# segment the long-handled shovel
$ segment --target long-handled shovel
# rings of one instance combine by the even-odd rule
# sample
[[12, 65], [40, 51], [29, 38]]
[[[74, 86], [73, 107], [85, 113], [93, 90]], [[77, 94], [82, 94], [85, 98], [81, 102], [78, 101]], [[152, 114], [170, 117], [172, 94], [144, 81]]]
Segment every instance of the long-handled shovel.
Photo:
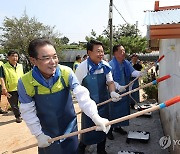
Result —
[[[147, 71], [152, 68], [152, 67], [157, 65], [157, 63], [158, 63], [166, 56], [162, 55], [156, 62], [152, 64], [147, 68], [144, 70]], [[140, 78], [140, 76], [137, 77], [124, 87], [126, 88], [128, 87], [135, 82], [136, 80]]]
[[[159, 62], [166, 56], [162, 55], [158, 60], [147, 68], [144, 70], [147, 71], [154, 66], [156, 66], [158, 62]], [[135, 82], [136, 80], [140, 78], [140, 77], [141, 76], [137, 77], [124, 87], [126, 88], [128, 87]], [[112, 99], [108, 99], [110, 100], [107, 100], [101, 103], [97, 104], [97, 106], [99, 106], [103, 105], [112, 101]], [[148, 85], [150, 84], [148, 84], [146, 85], [148, 86], [144, 85], [146, 87], [142, 87], [144, 86], [139, 87], [139, 89], [136, 88], [136, 91], [140, 90], [141, 89], [149, 86], [153, 84]], [[124, 95], [119, 95], [122, 97], [132, 93], [135, 92], [135, 91], [128, 91], [131, 93], [126, 94], [128, 93], [124, 93]], [[81, 111], [76, 113], [77, 115], [83, 112]]]
[[[144, 110], [142, 111], [137, 112], [124, 117], [113, 120], [107, 123], [106, 126], [114, 124], [127, 120], [135, 118], [146, 113], [161, 109], [169, 106], [174, 104], [178, 102], [180, 102], [180, 95], [179, 95], [160, 104]], [[88, 128], [80, 130], [81, 131], [78, 131], [67, 134], [53, 138], [47, 141], [50, 143], [51, 143], [58, 140], [62, 140], [62, 139], [78, 135], [79, 134], [81, 134], [86, 133], [91, 131], [96, 130], [97, 126], [93, 126], [93, 127]], [[38, 144], [36, 143], [28, 146], [13, 150], [12, 153], [14, 153], [28, 149], [34, 147], [38, 146]]]
[[142, 108], [139, 104], [131, 95], [130, 93], [129, 96], [139, 108], [141, 111], [142, 109]]
[[[167, 75], [160, 78], [156, 78], [158, 79], [152, 81], [152, 82], [149, 83], [144, 85], [132, 90], [122, 94], [119, 96], [122, 97], [128, 95], [139, 90], [149, 86], [154, 85], [171, 77], [170, 75]], [[112, 101], [111, 97], [110, 99], [107, 100], [101, 103], [97, 104], [97, 106], [100, 106], [108, 103]], [[83, 112], [81, 111], [76, 114], [77, 115], [81, 113]]]

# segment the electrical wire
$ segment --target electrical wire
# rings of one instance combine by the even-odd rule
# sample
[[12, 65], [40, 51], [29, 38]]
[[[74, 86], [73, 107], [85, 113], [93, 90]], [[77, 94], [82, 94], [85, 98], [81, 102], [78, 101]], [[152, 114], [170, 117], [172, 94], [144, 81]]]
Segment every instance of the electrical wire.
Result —
[[127, 24], [128, 24], [128, 23], [119, 11], [113, 3], [113, 6], [122, 18]]

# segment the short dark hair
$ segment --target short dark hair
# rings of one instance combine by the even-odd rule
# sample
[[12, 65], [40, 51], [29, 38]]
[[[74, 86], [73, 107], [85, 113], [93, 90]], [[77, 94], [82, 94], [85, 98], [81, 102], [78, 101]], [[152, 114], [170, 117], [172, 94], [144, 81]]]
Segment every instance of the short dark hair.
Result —
[[82, 57], [85, 58], [89, 55], [86, 54]]
[[92, 51], [93, 50], [93, 46], [96, 45], [101, 45], [103, 48], [103, 46], [102, 42], [95, 40], [90, 40], [87, 44], [87, 52], [88, 50]]
[[118, 48], [122, 46], [123, 45], [118, 44], [120, 45], [114, 45], [113, 48], [113, 55], [118, 49]]
[[135, 53], [133, 53], [130, 57], [130, 58], [137, 57], [139, 56]]
[[19, 58], [19, 53], [18, 52], [14, 50], [10, 50], [7, 55], [8, 57], [12, 55], [17, 54]]
[[76, 60], [78, 60], [82, 58], [80, 57], [82, 56], [78, 55], [76, 56]]
[[44, 38], [39, 38], [32, 40], [29, 45], [28, 49], [28, 53], [30, 57], [37, 58], [38, 54], [37, 50], [38, 48], [46, 45], [50, 45], [54, 46], [52, 42], [48, 39]]

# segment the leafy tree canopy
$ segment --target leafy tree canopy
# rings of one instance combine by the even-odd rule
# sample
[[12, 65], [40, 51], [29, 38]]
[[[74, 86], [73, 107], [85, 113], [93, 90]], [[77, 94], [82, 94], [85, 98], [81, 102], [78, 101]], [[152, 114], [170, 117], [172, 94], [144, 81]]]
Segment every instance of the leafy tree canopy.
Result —
[[30, 42], [31, 41], [36, 38], [42, 38], [42, 37], [50, 39], [55, 45], [57, 52], [58, 56], [61, 57], [60, 51], [63, 43], [67, 44], [69, 40], [67, 37], [61, 38], [60, 39], [61, 34], [59, 32], [55, 31], [55, 26], [51, 27], [52, 26], [45, 25], [42, 23], [37, 21], [36, 17], [30, 18], [27, 15], [25, 11], [24, 14], [19, 19], [15, 17], [11, 18], [5, 17], [3, 24], [3, 25], [0, 29], [3, 32], [0, 36], [0, 40], [1, 52], [6, 52], [11, 49], [16, 50], [21, 54], [22, 54], [21, 59], [22, 63], [24, 63], [25, 70], [27, 70], [28, 71], [31, 67], [31, 65], [28, 58], [27, 51], [28, 46]]
[[69, 42], [69, 38], [68, 38], [64, 36], [64, 37], [61, 38], [61, 41], [63, 45], [64, 43], [66, 46]]
[[[119, 44], [123, 45], [126, 51], [126, 53], [130, 54], [134, 53], [138, 53], [143, 52], [143, 54], [146, 50], [147, 42], [146, 38], [144, 38], [140, 35], [140, 31], [138, 29], [137, 30], [135, 25], [125, 24], [123, 25], [113, 26], [113, 45], [118, 44]], [[90, 36], [86, 36], [85, 40], [86, 39], [88, 41], [92, 39], [94, 39], [98, 40], [102, 42], [104, 46], [105, 53], [109, 53], [110, 51], [110, 47], [109, 49], [110, 44], [109, 37], [110, 35], [109, 28], [106, 28], [103, 32], [102, 34], [97, 36], [95, 31], [93, 29]]]
[[61, 43], [61, 39], [59, 38], [61, 34], [57, 32], [56, 33], [54, 32], [55, 26], [53, 27], [47, 26], [40, 22], [39, 23], [35, 17], [31, 18], [28, 17], [24, 11], [24, 13], [20, 19], [18, 19], [15, 17], [14, 17], [11, 19], [7, 17], [5, 17], [2, 28], [1, 26], [0, 28], [3, 33], [1, 34], [0, 43], [4, 48], [5, 50], [14, 49], [18, 50], [20, 54], [21, 53], [22, 53], [26, 55], [28, 46], [31, 40], [42, 37], [48, 38], [54, 42], [56, 46], [57, 49], [60, 49]]

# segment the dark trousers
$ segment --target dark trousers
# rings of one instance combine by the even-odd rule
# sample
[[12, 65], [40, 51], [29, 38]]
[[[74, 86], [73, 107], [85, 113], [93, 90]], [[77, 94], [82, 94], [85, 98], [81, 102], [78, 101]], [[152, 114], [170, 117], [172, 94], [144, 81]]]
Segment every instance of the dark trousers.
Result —
[[14, 92], [7, 92], [12, 95], [10, 98], [7, 98], [9, 103], [16, 118], [20, 117], [20, 113], [18, 105], [18, 92], [16, 91], [12, 91]]
[[97, 144], [97, 152], [105, 151], [105, 149], [106, 139], [101, 142]]
[[[2, 86], [0, 84], [0, 102], [1, 104], [1, 100], [2, 90]], [[1, 107], [0, 105], [0, 110], [2, 110]]]
[[[103, 141], [97, 144], [97, 150], [98, 152], [105, 151], [105, 149], [106, 139], [103, 140]], [[79, 146], [78, 148], [81, 149], [85, 149], [87, 145], [86, 145], [81, 142], [80, 141]]]

